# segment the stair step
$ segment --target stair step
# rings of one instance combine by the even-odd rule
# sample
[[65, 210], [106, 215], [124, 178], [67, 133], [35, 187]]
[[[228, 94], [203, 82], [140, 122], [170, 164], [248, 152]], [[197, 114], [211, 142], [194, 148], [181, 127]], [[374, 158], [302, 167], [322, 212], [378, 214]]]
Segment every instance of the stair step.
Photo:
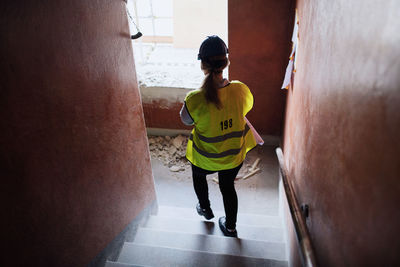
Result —
[[222, 254], [260, 258], [280, 260], [286, 260], [285, 247], [285, 243], [278, 243], [252, 240], [217, 236], [185, 233], [177, 232], [170, 232], [146, 228], [139, 228], [135, 238], [134, 243], [154, 246], [158, 246], [182, 249], [196, 250], [206, 252], [212, 252]]
[[[143, 227], [167, 231], [172, 232], [177, 232], [197, 234], [210, 235], [216, 235], [223, 236], [223, 234], [219, 228], [218, 219], [214, 218], [213, 221], [204, 221], [187, 219], [177, 218], [172, 218], [156, 216], [151, 216], [147, 222]], [[236, 228], [238, 232], [238, 237], [241, 239], [247, 239], [264, 241], [269, 242], [283, 242], [283, 230], [280, 228], [266, 227], [252, 226], [237, 224]]]
[[146, 245], [131, 243], [125, 243], [117, 262], [128, 263], [151, 266], [204, 266], [233, 266], [237, 267], [246, 266], [262, 266], [287, 267], [288, 265], [287, 261], [282, 261], [267, 259], [254, 258], [212, 253], [183, 249], [177, 249], [165, 247], [150, 246]]
[[[237, 224], [244, 224], [254, 226], [260, 226], [269, 227], [282, 228], [282, 222], [280, 216], [268, 216], [256, 214], [243, 213], [239, 213], [237, 217], [238, 219]], [[167, 206], [159, 206], [158, 216], [188, 219], [198, 219], [203, 218], [198, 215], [196, 211], [195, 207], [191, 208], [186, 208]], [[218, 218], [225, 215], [224, 211], [213, 211], [216, 218]]]
[[103, 266], [108, 267], [147, 267], [143, 265], [130, 264], [118, 262], [107, 261], [105, 265]]

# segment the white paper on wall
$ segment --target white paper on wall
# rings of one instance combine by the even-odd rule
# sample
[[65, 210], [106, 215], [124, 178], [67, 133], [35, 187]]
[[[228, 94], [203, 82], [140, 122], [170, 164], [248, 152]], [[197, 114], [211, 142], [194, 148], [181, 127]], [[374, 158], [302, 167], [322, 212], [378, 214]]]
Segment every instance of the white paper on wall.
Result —
[[289, 62], [287, 66], [285, 75], [283, 83], [281, 89], [288, 89], [291, 83], [291, 79], [293, 71], [294, 62], [293, 60], [289, 60]]
[[296, 9], [295, 23], [292, 36], [292, 50], [289, 58], [289, 62], [287, 66], [283, 83], [281, 89], [289, 89], [291, 86], [292, 76], [295, 71], [296, 73], [296, 65], [298, 42], [298, 27], [299, 23], [297, 14], [297, 10]]

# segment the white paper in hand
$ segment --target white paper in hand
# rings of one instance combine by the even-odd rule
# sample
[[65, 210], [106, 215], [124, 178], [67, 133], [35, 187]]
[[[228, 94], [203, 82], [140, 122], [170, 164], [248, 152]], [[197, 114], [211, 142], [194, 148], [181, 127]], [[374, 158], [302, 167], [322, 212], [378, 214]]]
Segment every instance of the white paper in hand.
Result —
[[255, 138], [258, 145], [263, 145], [264, 143], [264, 141], [252, 125], [246, 117], [244, 118], [246, 122], [253, 134], [253, 135]]

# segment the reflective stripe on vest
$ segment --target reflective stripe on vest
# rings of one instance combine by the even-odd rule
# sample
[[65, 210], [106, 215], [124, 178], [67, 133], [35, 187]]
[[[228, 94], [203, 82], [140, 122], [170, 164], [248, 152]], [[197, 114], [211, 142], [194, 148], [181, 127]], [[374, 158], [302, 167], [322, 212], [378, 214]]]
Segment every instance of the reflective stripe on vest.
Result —
[[[220, 142], [226, 140], [230, 138], [240, 137], [244, 137], [250, 129], [248, 125], [246, 123], [245, 129], [241, 131], [232, 132], [227, 134], [214, 137], [206, 137], [199, 134], [197, 134], [200, 140], [207, 143], [213, 143]], [[193, 143], [193, 148], [200, 154], [206, 157], [211, 158], [220, 158], [231, 155], [236, 155], [240, 153], [243, 148], [244, 144], [239, 148], [237, 149], [231, 149], [224, 151], [220, 153], [212, 153], [204, 151], [197, 147], [194, 141], [193, 140], [193, 134], [191, 134], [189, 138]]]

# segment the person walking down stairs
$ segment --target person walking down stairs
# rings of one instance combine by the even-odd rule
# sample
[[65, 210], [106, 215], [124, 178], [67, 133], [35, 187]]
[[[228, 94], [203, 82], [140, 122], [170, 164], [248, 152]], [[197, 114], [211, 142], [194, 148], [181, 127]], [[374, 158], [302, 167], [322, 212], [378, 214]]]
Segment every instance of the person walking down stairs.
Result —
[[218, 172], [219, 185], [223, 200], [225, 216], [219, 218], [219, 227], [225, 236], [237, 237], [236, 225], [238, 208], [238, 200], [234, 184], [235, 179], [242, 165], [248, 151], [256, 146], [256, 140], [245, 119], [246, 114], [253, 108], [253, 96], [247, 86], [239, 81], [229, 81], [223, 77], [223, 71], [229, 64], [227, 47], [223, 40], [214, 35], [206, 38], [202, 43], [199, 50], [198, 58], [201, 62], [201, 68], [205, 75], [204, 81], [200, 89], [194, 90], [187, 94], [180, 113], [182, 122], [186, 125], [194, 125], [187, 146], [186, 157], [191, 163], [194, 189], [199, 202], [196, 207], [197, 213], [210, 221], [214, 216], [209, 199], [206, 175]]

